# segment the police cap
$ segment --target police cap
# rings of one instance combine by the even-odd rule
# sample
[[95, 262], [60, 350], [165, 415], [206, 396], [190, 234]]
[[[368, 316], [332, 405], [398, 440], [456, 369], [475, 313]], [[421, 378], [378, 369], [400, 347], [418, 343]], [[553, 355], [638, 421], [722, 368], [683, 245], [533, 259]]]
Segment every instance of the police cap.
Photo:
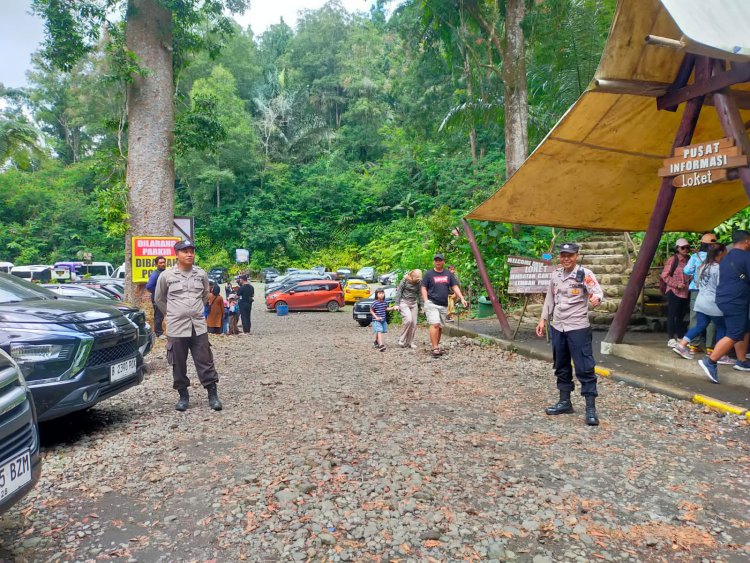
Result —
[[574, 243], [563, 243], [558, 246], [558, 253], [566, 253], [575, 254], [579, 252], [580, 246]]
[[177, 251], [183, 250], [188, 248], [192, 248], [195, 249], [195, 245], [190, 241], [186, 239], [183, 239], [175, 244], [174, 246], [174, 250]]

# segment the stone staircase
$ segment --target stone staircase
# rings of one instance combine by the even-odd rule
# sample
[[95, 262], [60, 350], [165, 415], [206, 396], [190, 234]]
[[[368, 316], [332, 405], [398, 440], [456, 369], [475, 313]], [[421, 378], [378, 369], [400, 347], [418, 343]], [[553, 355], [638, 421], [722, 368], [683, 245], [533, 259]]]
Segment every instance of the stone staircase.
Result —
[[[594, 233], [579, 242], [581, 247], [579, 263], [593, 272], [604, 290], [605, 300], [599, 307], [589, 312], [590, 322], [595, 329], [606, 330], [611, 322], [618, 308], [635, 259], [635, 251], [629, 237], [624, 233]], [[634, 313], [631, 317], [631, 330], [652, 330], [652, 321], [640, 313]], [[542, 302], [528, 305], [524, 321], [538, 320], [542, 307]]]

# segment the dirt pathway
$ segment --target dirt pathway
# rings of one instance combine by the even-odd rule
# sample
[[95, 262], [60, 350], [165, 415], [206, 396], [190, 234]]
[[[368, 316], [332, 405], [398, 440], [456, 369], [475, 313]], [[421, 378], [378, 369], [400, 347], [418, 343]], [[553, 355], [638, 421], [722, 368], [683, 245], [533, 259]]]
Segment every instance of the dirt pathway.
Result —
[[347, 312], [291, 314], [286, 319], [255, 310], [253, 336], [213, 339], [225, 411], [210, 412], [202, 389], [194, 388], [190, 411], [177, 414], [162, 345], [152, 354], [153, 369], [144, 384], [81, 415], [44, 426], [44, 472], [36, 491], [0, 519], [0, 557], [7, 560], [236, 561], [316, 560], [355, 561], [453, 561], [457, 560], [580, 561], [708, 560], [745, 561], [750, 557], [750, 427], [736, 418], [718, 416], [691, 405], [608, 382], [601, 383], [601, 427], [584, 427], [581, 398], [577, 396], [577, 414], [550, 418], [541, 413], [555, 394], [550, 366], [476, 343], [456, 339], [444, 359], [429, 358], [420, 328], [420, 350], [397, 349], [395, 332], [387, 335], [388, 351], [373, 351], [369, 330], [358, 327]]

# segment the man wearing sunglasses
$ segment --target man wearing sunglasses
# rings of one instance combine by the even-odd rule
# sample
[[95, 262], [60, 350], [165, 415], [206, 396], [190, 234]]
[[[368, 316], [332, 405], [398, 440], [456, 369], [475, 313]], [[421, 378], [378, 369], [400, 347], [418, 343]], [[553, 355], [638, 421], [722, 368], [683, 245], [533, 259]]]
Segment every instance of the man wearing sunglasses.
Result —
[[[699, 250], [691, 255], [683, 271], [686, 276], [690, 276], [691, 280], [689, 285], [690, 307], [690, 327], [692, 327], [697, 323], [696, 314], [694, 308], [699, 289], [696, 283], [696, 279], [699, 267], [705, 263], [708, 251], [717, 243], [716, 235], [712, 232], [704, 232], [701, 238]], [[715, 325], [711, 322], [706, 329], [705, 332], [695, 337], [690, 343], [689, 350], [693, 353], [704, 350], [710, 353], [713, 347], [715, 340]]]

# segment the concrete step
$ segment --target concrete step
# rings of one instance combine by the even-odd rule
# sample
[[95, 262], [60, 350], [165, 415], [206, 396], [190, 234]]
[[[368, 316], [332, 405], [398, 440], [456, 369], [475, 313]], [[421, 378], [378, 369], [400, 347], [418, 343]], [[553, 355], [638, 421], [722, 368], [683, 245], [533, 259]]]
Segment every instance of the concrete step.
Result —
[[581, 249], [585, 252], [597, 250], [598, 251], [607, 251], [613, 249], [622, 252], [625, 246], [623, 241], [594, 241], [586, 240], [580, 242]]
[[581, 265], [585, 266], [612, 264], [627, 264], [627, 257], [623, 254], [618, 254], [614, 255], [585, 255]]
[[608, 235], [602, 234], [604, 235], [596, 235], [582, 239], [580, 242], [583, 244], [588, 243], [597, 243], [624, 244], [624, 238], [622, 234], [612, 234]]
[[628, 275], [632, 268], [632, 266], [620, 263], [618, 264], [588, 264], [584, 263], [584, 266], [592, 271], [599, 280], [604, 274], [617, 274]]

